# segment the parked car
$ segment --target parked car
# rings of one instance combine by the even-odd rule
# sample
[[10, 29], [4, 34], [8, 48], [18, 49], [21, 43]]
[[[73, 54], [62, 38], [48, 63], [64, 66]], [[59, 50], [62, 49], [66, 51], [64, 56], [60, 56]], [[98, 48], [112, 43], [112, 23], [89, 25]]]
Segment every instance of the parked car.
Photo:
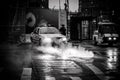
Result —
[[40, 45], [41, 46], [48, 46], [46, 45], [52, 46], [56, 46], [60, 47], [62, 44], [66, 44], [67, 43], [67, 39], [66, 36], [62, 35], [57, 28], [53, 27], [36, 27], [32, 33], [31, 32], [31, 37], [30, 38], [33, 43], [36, 43]]
[[115, 28], [115, 24], [111, 22], [100, 22], [99, 21], [97, 30], [94, 31], [93, 36], [93, 40], [95, 45], [106, 43], [109, 45], [112, 45], [117, 43], [118, 41], [119, 36], [116, 31]]

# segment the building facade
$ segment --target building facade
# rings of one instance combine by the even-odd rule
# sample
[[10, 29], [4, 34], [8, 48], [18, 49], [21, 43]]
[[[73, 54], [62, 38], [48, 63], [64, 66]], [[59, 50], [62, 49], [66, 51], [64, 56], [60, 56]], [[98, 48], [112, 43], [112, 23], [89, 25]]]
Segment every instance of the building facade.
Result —
[[[10, 28], [9, 29], [9, 33], [8, 40], [11, 42], [17, 42], [19, 41], [19, 37], [23, 34], [27, 33], [31, 33], [32, 30], [33, 32], [33, 30], [38, 23], [39, 18], [38, 20], [39, 15], [42, 15], [43, 13], [37, 10], [39, 9], [44, 12], [48, 12], [47, 10], [49, 5], [48, 2], [50, 0], [13, 0], [14, 4], [12, 3], [10, 6], [10, 11], [11, 11], [10, 15], [14, 15], [9, 17], [11, 17], [9, 23]], [[37, 14], [34, 12], [38, 12]], [[42, 14], [39, 14], [40, 13]]]
[[108, 3], [108, 0], [79, 0], [79, 6], [78, 13], [77, 13], [72, 14], [71, 12], [71, 21], [70, 25], [71, 24], [70, 28], [71, 40], [87, 40], [92, 39], [93, 32], [97, 27], [97, 23], [99, 19], [99, 18], [101, 15], [105, 15], [109, 16], [111, 15], [111, 11]]
[[49, 3], [48, 5], [49, 1], [50, 0], [28, 0], [28, 7], [36, 7], [48, 9], [49, 7]]

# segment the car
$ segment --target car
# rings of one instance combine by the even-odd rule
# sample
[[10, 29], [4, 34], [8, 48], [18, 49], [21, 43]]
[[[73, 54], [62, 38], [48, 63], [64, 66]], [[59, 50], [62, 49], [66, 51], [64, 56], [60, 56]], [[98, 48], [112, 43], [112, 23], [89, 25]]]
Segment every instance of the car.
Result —
[[31, 34], [31, 37], [30, 38], [32, 43], [36, 43], [41, 46], [49, 46], [47, 45], [51, 46], [55, 47], [55, 46], [59, 47], [63, 44], [67, 44], [67, 40], [66, 36], [62, 35], [59, 30], [55, 27], [36, 27]]
[[109, 45], [117, 44], [119, 37], [119, 36], [116, 30], [115, 29], [115, 24], [111, 22], [106, 21], [108, 22], [103, 21], [105, 22], [100, 22], [99, 21], [97, 30], [94, 31], [93, 36], [93, 40], [95, 45], [107, 43]]

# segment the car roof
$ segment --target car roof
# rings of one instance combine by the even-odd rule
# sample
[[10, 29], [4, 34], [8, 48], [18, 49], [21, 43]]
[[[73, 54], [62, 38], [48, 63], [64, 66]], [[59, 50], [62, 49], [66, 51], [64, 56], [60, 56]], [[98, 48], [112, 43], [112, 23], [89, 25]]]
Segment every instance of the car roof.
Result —
[[35, 27], [40, 29], [45, 28], [57, 28], [55, 27]]

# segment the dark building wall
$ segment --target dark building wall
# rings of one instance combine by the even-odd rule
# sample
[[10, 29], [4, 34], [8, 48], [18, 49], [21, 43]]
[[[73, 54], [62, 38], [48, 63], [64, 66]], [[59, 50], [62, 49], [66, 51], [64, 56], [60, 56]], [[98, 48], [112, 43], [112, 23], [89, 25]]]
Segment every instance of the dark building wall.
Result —
[[23, 7], [25, 8], [28, 7], [34, 7], [39, 8], [37, 7], [42, 8], [48, 8], [49, 4], [49, 2], [48, 4], [49, 0], [10, 0], [9, 3], [12, 7], [17, 7], [15, 6], [20, 7], [24, 8]]
[[[93, 35], [92, 31], [93, 33], [93, 27], [91, 21], [92, 21], [92, 17], [85, 17], [75, 16], [77, 17], [73, 16], [75, 17], [71, 17], [70, 28], [70, 39], [72, 40], [76, 40], [74, 41], [79, 40], [88, 40], [92, 38], [92, 33]], [[83, 26], [83, 22], [84, 22], [87, 21], [88, 23], [88, 25], [84, 24]], [[86, 32], [86, 30], [87, 30], [87, 31]]]
[[58, 11], [56, 10], [45, 9], [35, 8], [28, 8], [26, 12], [26, 14], [30, 12], [31, 12], [35, 15], [36, 19], [36, 23], [35, 26], [37, 27], [41, 20], [46, 20], [48, 24], [51, 24], [58, 28]]
[[[81, 11], [82, 14], [85, 14], [89, 16], [92, 16], [95, 17], [95, 16], [98, 16], [102, 14], [107, 14], [107, 15], [110, 15], [112, 10], [113, 10], [113, 8], [115, 5], [114, 4], [115, 4], [115, 1], [114, 1], [114, 4], [112, 4], [112, 0], [79, 0], [79, 11]], [[111, 5], [112, 4], [112, 5]]]
[[[58, 11], [46, 9], [36, 8], [25, 8], [27, 9], [23, 8], [18, 8], [18, 9], [14, 11], [12, 8], [11, 11], [12, 13], [10, 13], [14, 16], [10, 16], [11, 18], [11, 20], [9, 21], [11, 25], [9, 28], [10, 28], [9, 33], [9, 41], [12, 42], [17, 42], [18, 39], [19, 41], [19, 36], [22, 34], [27, 33], [25, 34], [30, 34], [34, 29], [34, 28], [39, 26], [39, 24], [41, 21], [42, 20], [48, 21], [46, 22], [49, 24], [55, 25], [53, 26], [57, 28], [58, 28]], [[26, 17], [28, 13], [32, 13], [35, 17], [35, 24], [32, 26], [28, 26], [27, 22], [27, 18]], [[32, 21], [34, 20], [30, 20], [30, 22]], [[13, 12], [12, 11], [13, 10]]]
[[1, 9], [0, 14], [0, 43], [1, 43], [7, 40], [8, 34], [8, 27], [9, 21], [9, 17], [10, 13], [9, 15], [10, 11], [9, 10], [8, 1], [6, 0], [2, 1], [0, 3], [0, 11]]
[[49, 4], [48, 3], [49, 0], [29, 0], [28, 4], [30, 8], [31, 7], [35, 7], [44, 8], [48, 8]]
[[[79, 0], [79, 13], [75, 16], [79, 16], [84, 17], [84, 19], [88, 17], [91, 17], [91, 20], [89, 20], [89, 25], [90, 23], [89, 28], [89, 34], [88, 34], [90, 37], [90, 39], [92, 35], [94, 30], [97, 26], [96, 24], [99, 20], [97, 19], [102, 15], [104, 15], [110, 18], [108, 19], [110, 20], [118, 24], [119, 24], [120, 24], [119, 21], [120, 23], [120, 9], [118, 5], [119, 2], [112, 0]], [[118, 32], [120, 32], [119, 29], [119, 25], [118, 25], [117, 29], [118, 27]], [[93, 22], [95, 19], [96, 23]]]
[[100, 14], [98, 14], [99, 12], [99, 7], [100, 7], [98, 3], [99, 3], [98, 0], [79, 0], [79, 11], [82, 15], [83, 16], [94, 16], [94, 17]]
[[77, 23], [79, 23], [78, 20], [79, 19], [75, 17], [71, 17], [70, 28], [70, 39], [73, 40], [79, 40], [78, 36], [80, 35], [78, 35], [79, 31], [78, 33]]

